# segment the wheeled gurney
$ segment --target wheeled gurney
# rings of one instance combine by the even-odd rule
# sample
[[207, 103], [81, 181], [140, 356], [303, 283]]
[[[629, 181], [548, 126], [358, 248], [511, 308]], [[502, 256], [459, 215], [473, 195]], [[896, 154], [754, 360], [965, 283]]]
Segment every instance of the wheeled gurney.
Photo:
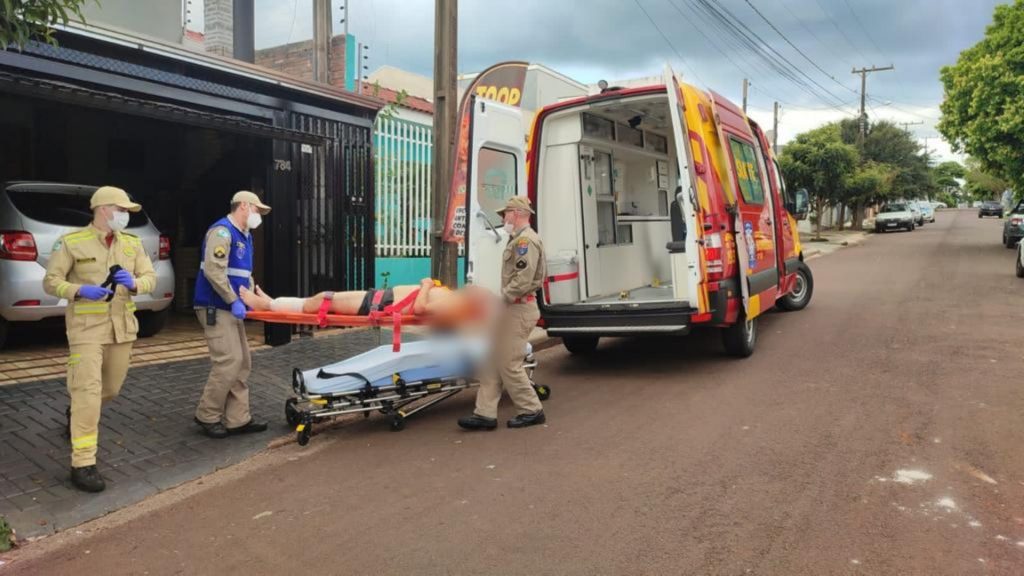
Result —
[[[334, 416], [361, 413], [368, 417], [371, 412], [378, 411], [386, 416], [393, 431], [404, 430], [406, 418], [479, 384], [474, 379], [474, 374], [487, 353], [485, 342], [452, 337], [444, 337], [403, 343], [397, 352], [392, 346], [385, 345], [348, 359], [309, 370], [293, 369], [292, 385], [295, 396], [284, 403], [287, 422], [296, 429], [298, 443], [305, 446], [311, 437], [313, 424]], [[542, 401], [551, 396], [548, 386], [533, 384], [533, 373], [537, 364], [531, 346], [526, 344], [524, 364], [533, 386]]]

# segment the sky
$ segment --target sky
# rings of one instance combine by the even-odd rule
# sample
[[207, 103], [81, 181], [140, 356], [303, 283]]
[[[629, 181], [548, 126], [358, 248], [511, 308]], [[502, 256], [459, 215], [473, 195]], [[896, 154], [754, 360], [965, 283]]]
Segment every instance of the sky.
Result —
[[[771, 126], [773, 101], [781, 101], [779, 143], [784, 143], [803, 131], [858, 113], [860, 76], [850, 73], [853, 68], [894, 65], [895, 70], [870, 73], [867, 78], [868, 114], [871, 119], [923, 123], [906, 126], [936, 160], [957, 159], [935, 128], [943, 95], [939, 72], [942, 66], [955, 63], [960, 52], [981, 40], [996, 5], [1006, 0], [585, 0], [517, 0], [505, 3], [492, 0], [461, 0], [459, 10], [459, 73], [475, 72], [502, 60], [523, 60], [540, 63], [584, 83], [659, 75], [666, 61], [689, 82], [713, 89], [740, 103], [743, 78], [750, 79], [749, 114], [763, 126]], [[433, 60], [433, 0], [348, 0], [348, 31], [370, 47], [369, 70], [388, 65], [431, 76]], [[257, 49], [312, 37], [312, 0], [255, 0]], [[771, 51], [785, 71], [773, 70], [754, 50], [727, 33], [709, 13], [707, 6], [732, 14], [760, 50]], [[342, 0], [333, 0], [335, 34], [341, 32]], [[787, 70], [798, 80], [787, 79], [782, 73]], [[192, 24], [201, 29], [201, 17]]]

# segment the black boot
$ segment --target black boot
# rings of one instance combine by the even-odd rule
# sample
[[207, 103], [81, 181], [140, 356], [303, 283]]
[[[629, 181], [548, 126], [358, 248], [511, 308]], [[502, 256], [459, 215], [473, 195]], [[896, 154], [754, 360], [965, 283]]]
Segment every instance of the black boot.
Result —
[[494, 430], [497, 426], [497, 420], [474, 414], [468, 417], [463, 417], [458, 420], [458, 424], [461, 428], [471, 430]]
[[211, 438], [220, 439], [228, 437], [228, 431], [221, 422], [209, 423], [202, 422], [198, 418], [194, 418], [194, 420], [200, 427], [203, 434]]
[[250, 421], [244, 425], [232, 428], [226, 428], [227, 433], [231, 435], [254, 433], [263, 432], [267, 430], [268, 426], [267, 422], [263, 421], [257, 421], [254, 419], [250, 419]]
[[72, 467], [71, 472], [71, 479], [73, 484], [79, 489], [86, 492], [96, 493], [105, 490], [105, 482], [99, 473], [95, 465], [80, 467]]
[[520, 414], [508, 421], [506, 425], [510, 428], [520, 428], [546, 423], [546, 418], [542, 410], [534, 413]]

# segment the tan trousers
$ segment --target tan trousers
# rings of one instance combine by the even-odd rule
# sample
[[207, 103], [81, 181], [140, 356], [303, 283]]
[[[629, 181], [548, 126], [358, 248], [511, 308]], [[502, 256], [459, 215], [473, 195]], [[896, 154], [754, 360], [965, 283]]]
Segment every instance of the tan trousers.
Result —
[[125, 379], [130, 365], [133, 342], [104, 344], [78, 344], [70, 346], [67, 373], [67, 385], [71, 401], [71, 441], [72, 445], [71, 462], [72, 467], [81, 467], [95, 465], [98, 442], [98, 429], [102, 404], [117, 396]]
[[203, 394], [199, 402], [195, 415], [198, 420], [205, 423], [223, 422], [225, 427], [232, 428], [243, 426], [251, 420], [247, 379], [251, 371], [251, 358], [243, 321], [237, 319], [229, 311], [217, 310], [216, 324], [210, 327], [206, 322], [206, 308], [196, 310], [197, 316], [203, 328], [208, 345], [212, 366]]
[[540, 316], [536, 302], [509, 305], [500, 319], [495, 337], [490, 366], [482, 372], [476, 400], [475, 414], [492, 419], [497, 417], [497, 410], [503, 387], [508, 393], [520, 414], [536, 412], [542, 410], [542, 405], [523, 367], [526, 345], [530, 335]]

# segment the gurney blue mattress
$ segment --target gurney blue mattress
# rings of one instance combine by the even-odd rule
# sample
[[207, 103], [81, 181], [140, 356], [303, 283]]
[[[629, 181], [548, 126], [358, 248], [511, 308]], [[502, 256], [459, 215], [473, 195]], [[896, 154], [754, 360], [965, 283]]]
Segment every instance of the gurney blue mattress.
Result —
[[[343, 361], [302, 372], [307, 394], [318, 395], [352, 393], [364, 388], [368, 380], [375, 388], [393, 385], [392, 375], [397, 374], [408, 383], [426, 380], [470, 377], [476, 367], [486, 356], [487, 348], [485, 341], [454, 338], [444, 338], [402, 343], [400, 351], [394, 352], [391, 345], [384, 345]], [[319, 377], [321, 371], [339, 376]], [[341, 376], [349, 373], [358, 374], [362, 376]]]

